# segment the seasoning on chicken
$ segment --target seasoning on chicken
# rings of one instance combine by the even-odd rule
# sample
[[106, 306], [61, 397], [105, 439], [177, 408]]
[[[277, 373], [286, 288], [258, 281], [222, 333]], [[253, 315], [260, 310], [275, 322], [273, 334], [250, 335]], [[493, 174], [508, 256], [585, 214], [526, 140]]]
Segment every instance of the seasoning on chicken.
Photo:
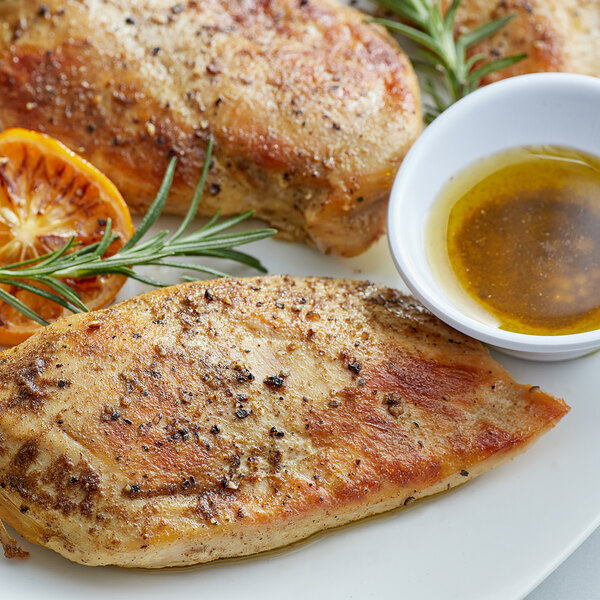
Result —
[[536, 388], [516, 384], [481, 344], [446, 326], [412, 299], [383, 286], [349, 280], [273, 277], [197, 282], [151, 292], [96, 313], [74, 316], [54, 323], [0, 357], [0, 517], [29, 539], [83, 564], [157, 568], [246, 555], [289, 544], [315, 532], [404, 505], [462, 483], [521, 452], [564, 416], [569, 407]]
[[0, 128], [16, 126], [47, 132], [84, 156], [113, 180], [134, 212], [144, 213], [155, 195], [171, 155], [179, 156], [178, 172], [166, 210], [177, 215], [186, 213], [203, 164], [209, 135], [216, 139], [214, 161], [199, 215], [240, 213], [250, 209], [279, 230], [282, 238], [309, 242], [323, 251], [351, 257], [367, 249], [384, 231], [387, 199], [397, 167], [422, 128], [418, 84], [408, 58], [383, 28], [366, 23], [367, 16], [334, 0], [210, 0], [176, 3], [171, 0], [105, 0], [101, 2], [62, 0], [2, 0], [0, 6]]
[[[484, 81], [488, 83], [511, 76], [536, 72], [572, 72], [600, 77], [600, 3], [596, 0], [462, 0], [457, 13], [457, 33], [477, 28], [492, 20], [514, 14], [515, 18], [502, 29], [473, 48], [473, 54], [481, 53], [492, 59], [526, 52], [528, 57], [515, 65], [489, 75]], [[451, 4], [450, 0], [443, 0], [446, 8]]]

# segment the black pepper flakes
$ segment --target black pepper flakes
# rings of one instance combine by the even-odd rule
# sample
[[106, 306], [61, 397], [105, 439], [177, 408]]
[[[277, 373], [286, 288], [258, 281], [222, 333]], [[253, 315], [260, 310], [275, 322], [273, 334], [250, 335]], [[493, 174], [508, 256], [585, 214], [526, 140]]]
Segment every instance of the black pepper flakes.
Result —
[[361, 373], [362, 366], [360, 362], [355, 360], [347, 365], [347, 368], [351, 371], [357, 375]]
[[240, 419], [243, 419], [249, 416], [250, 412], [244, 408], [240, 407], [238, 407], [235, 412], [236, 417]]
[[251, 382], [255, 380], [255, 376], [246, 368], [236, 367], [236, 381], [240, 383], [244, 383]]
[[216, 434], [220, 433], [220, 429], [216, 424], [211, 427], [210, 431], [212, 434]]
[[469, 472], [467, 470], [463, 469], [460, 471], [460, 475], [464, 477], [465, 477], [469, 476]]
[[282, 438], [285, 434], [283, 431], [279, 430], [274, 426], [270, 429], [269, 435], [272, 437]]
[[126, 24], [131, 25], [135, 25], [136, 23], [136, 19], [130, 16], [125, 19]]
[[269, 387], [274, 388], [279, 388], [283, 387], [284, 383], [284, 379], [282, 376], [276, 375], [274, 376], [269, 376], [264, 379], [263, 383]]
[[213, 196], [214, 196], [218, 195], [221, 191], [221, 185], [218, 183], [212, 183], [209, 187], [209, 193]]
[[204, 296], [207, 301], [214, 301], [214, 296], [212, 290], [209, 288], [208, 287], [205, 291]]

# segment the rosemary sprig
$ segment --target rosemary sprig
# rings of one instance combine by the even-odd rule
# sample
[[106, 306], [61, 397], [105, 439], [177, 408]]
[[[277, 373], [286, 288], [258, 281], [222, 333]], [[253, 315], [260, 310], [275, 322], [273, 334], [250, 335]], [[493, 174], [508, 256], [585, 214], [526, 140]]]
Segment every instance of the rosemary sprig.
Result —
[[[515, 15], [510, 15], [494, 20], [456, 38], [454, 34], [456, 13], [462, 0], [454, 0], [444, 16], [439, 0], [375, 0], [383, 7], [397, 13], [404, 22], [381, 18], [371, 20], [407, 37], [418, 45], [417, 58], [413, 62], [418, 71], [426, 72], [424, 88], [430, 97], [430, 104], [425, 107], [425, 120], [429, 123], [449, 106], [477, 88], [483, 77], [513, 65], [526, 58], [527, 54], [521, 54], [489, 60], [485, 54], [475, 54], [467, 58], [468, 49], [503, 28]], [[443, 95], [439, 90], [441, 85]]]
[[[172, 184], [177, 159], [171, 159], [156, 197], [135, 233], [118, 252], [111, 256], [104, 256], [109, 246], [119, 237], [111, 234], [111, 220], [107, 219], [104, 234], [99, 242], [77, 249], [78, 244], [73, 236], [59, 249], [39, 257], [0, 267], [0, 283], [23, 289], [62, 306], [74, 313], [88, 311], [77, 292], [62, 280], [91, 277], [111, 274], [119, 274], [154, 287], [162, 287], [170, 285], [136, 273], [134, 266], [157, 266], [183, 269], [219, 277], [228, 275], [204, 265], [173, 260], [173, 257], [191, 257], [200, 256], [227, 259], [248, 265], [262, 272], [267, 271], [256, 258], [232, 248], [272, 236], [277, 230], [268, 228], [237, 232], [227, 231], [251, 217], [253, 210], [219, 222], [219, 212], [207, 224], [191, 233], [185, 234], [196, 214], [208, 173], [213, 145], [212, 137], [207, 150], [203, 171], [188, 212], [176, 232], [169, 237], [169, 232], [165, 230], [145, 239], [147, 232], [160, 216]], [[15, 296], [0, 287], [0, 299], [40, 325], [49, 324], [45, 319]]]

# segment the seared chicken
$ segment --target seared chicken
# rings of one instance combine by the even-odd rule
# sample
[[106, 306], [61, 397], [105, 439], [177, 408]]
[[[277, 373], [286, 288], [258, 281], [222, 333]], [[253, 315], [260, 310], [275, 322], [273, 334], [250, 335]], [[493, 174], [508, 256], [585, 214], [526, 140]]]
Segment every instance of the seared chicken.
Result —
[[[522, 53], [528, 53], [527, 59], [509, 68], [490, 75], [485, 79], [487, 83], [510, 76], [541, 71], [558, 71], [600, 76], [600, 2], [596, 0], [462, 0], [457, 16], [457, 33], [473, 29], [491, 20], [515, 13], [515, 18], [504, 28], [475, 47], [473, 53], [483, 53], [492, 58]], [[445, 0], [446, 7], [450, 5], [450, 0]]]
[[82, 564], [163, 567], [246, 555], [288, 544], [319, 531], [397, 507], [464, 482], [525, 450], [567, 412], [567, 405], [536, 388], [516, 384], [479, 343], [449, 328], [411, 299], [391, 289], [365, 282], [277, 276], [186, 284], [142, 295], [97, 313], [74, 316], [55, 323], [4, 354], [0, 362], [0, 517], [29, 539]]
[[85, 156], [115, 182], [133, 211], [143, 214], [154, 197], [171, 155], [179, 158], [176, 179], [166, 210], [177, 215], [185, 213], [199, 178], [209, 137], [214, 136], [217, 148], [199, 215], [238, 213], [250, 209], [279, 230], [282, 238], [309, 242], [324, 251], [352, 257], [368, 248], [383, 232], [387, 198], [397, 167], [422, 128], [418, 87], [410, 62], [395, 42], [382, 28], [366, 23], [366, 15], [332, 0], [207, 0], [176, 3], [170, 0], [1, 0], [0, 9], [0, 128], [18, 126], [48, 132]]

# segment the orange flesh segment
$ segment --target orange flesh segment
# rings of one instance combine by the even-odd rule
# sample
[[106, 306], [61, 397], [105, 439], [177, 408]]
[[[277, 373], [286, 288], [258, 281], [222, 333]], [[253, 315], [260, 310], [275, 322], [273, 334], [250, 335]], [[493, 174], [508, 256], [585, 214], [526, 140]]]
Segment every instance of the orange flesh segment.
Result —
[[[111, 232], [118, 236], [105, 255], [113, 255], [134, 232], [128, 208], [115, 186], [98, 170], [57, 141], [40, 133], [21, 129], [9, 129], [0, 134], [0, 266], [33, 258], [58, 249], [73, 236], [85, 246], [97, 242], [103, 237], [107, 219], [111, 219]], [[91, 310], [102, 308], [113, 300], [127, 278], [118, 274], [64, 281], [79, 293], [84, 304]], [[0, 302], [0, 345], [12, 345], [21, 342], [41, 327], [6, 304]], [[71, 313], [67, 309], [29, 292], [10, 286], [3, 286], [49, 322]]]

